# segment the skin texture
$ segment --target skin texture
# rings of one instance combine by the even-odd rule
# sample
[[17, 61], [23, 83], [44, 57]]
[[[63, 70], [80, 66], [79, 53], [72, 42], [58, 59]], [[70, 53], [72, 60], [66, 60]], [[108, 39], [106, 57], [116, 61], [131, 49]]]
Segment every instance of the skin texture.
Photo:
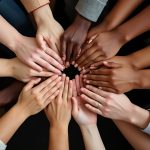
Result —
[[108, 92], [103, 91], [100, 89], [96, 88], [92, 86], [86, 86], [86, 88], [82, 88], [81, 90], [83, 94], [81, 96], [84, 101], [90, 104], [85, 104], [86, 107], [93, 112], [103, 116], [109, 118], [116, 120], [120, 120], [125, 121], [129, 123], [131, 123], [141, 128], [144, 128], [148, 125], [149, 121], [149, 112], [131, 103], [129, 99], [123, 94], [116, 94]]
[[59, 149], [69, 150], [68, 135], [68, 127], [71, 117], [71, 112], [72, 106], [71, 106], [72, 88], [72, 81], [69, 81], [69, 78], [63, 75], [62, 79], [62, 83], [63, 82], [59, 91], [58, 95], [53, 102], [49, 104], [45, 110], [45, 112], [50, 123], [50, 127], [49, 136], [50, 137], [49, 142], [49, 150], [53, 149], [54, 150], [61, 150]]
[[62, 64], [61, 58], [58, 55], [58, 54], [51, 49], [47, 47], [45, 50], [41, 49], [37, 43], [36, 39], [31, 37], [27, 37], [22, 35], [14, 28], [1, 16], [0, 15], [0, 20], [1, 26], [0, 31], [1, 33], [0, 42], [6, 46], [14, 52], [21, 61], [29, 66], [34, 69], [38, 71], [42, 71], [43, 68], [58, 74], [61, 74], [60, 70], [63, 70], [64, 68]]
[[33, 79], [39, 77], [48, 77], [53, 75], [53, 73], [47, 71], [43, 71], [39, 72], [31, 68], [24, 64], [17, 58], [12, 58], [14, 59], [0, 59], [0, 68], [1, 68], [0, 72], [0, 76], [3, 77], [12, 77], [23, 82], [28, 82]]
[[[6, 144], [10, 139], [22, 123], [30, 116], [36, 114], [46, 107], [58, 94], [58, 90], [60, 86], [60, 77], [56, 76], [54, 76], [46, 80], [38, 85], [34, 87], [33, 86], [39, 83], [40, 79], [39, 78], [31, 81], [24, 87], [19, 97], [18, 101], [5, 115], [0, 118], [0, 139]], [[16, 121], [16, 117], [17, 115], [17, 119]]]
[[88, 41], [92, 40], [93, 36], [98, 35], [96, 34], [101, 34], [103, 32], [109, 31], [115, 28], [121, 24], [133, 11], [134, 10], [144, 1], [142, 0], [132, 0], [134, 1], [126, 0], [127, 1], [118, 0], [115, 5], [110, 12], [104, 19], [100, 24], [95, 27], [94, 27], [88, 32], [87, 39]]
[[[72, 115], [75, 120], [78, 124], [81, 130], [85, 146], [86, 150], [97, 150], [99, 149], [104, 150], [105, 148], [100, 136], [96, 123], [97, 123], [97, 115], [94, 113], [90, 111], [85, 107], [84, 102], [79, 95], [79, 90], [82, 86], [82, 83], [78, 74], [73, 82], [73, 95], [74, 97], [72, 99], [73, 104]], [[77, 94], [78, 92], [78, 96]]]
[[[82, 51], [81, 55], [76, 62], [77, 65], [81, 70], [84, 65], [85, 68], [92, 64], [92, 63], [110, 58], [116, 54], [123, 45], [137, 36], [149, 30], [150, 28], [150, 21], [147, 19], [145, 19], [150, 17], [150, 6], [147, 6], [146, 8], [134, 17], [132, 18], [128, 21], [111, 31], [102, 33], [101, 34], [96, 36], [96, 38], [89, 43]], [[142, 21], [142, 25], [141, 23]]]
[[133, 89], [140, 88], [141, 88], [140, 84], [141, 80], [140, 71], [135, 68], [130, 62], [130, 59], [126, 56], [116, 56], [112, 58], [107, 60], [107, 61], [96, 63], [91, 66], [91, 70], [93, 67], [94, 69], [90, 71], [90, 73], [83, 76], [84, 80], [86, 84], [93, 85], [99, 87], [104, 90], [107, 91], [115, 93], [122, 93], [127, 92]]
[[92, 23], [78, 14], [77, 15], [74, 21], [71, 26], [69, 26], [62, 36], [61, 39], [61, 54], [63, 61], [64, 61], [68, 62], [66, 64], [67, 67], [69, 64], [69, 63], [73, 62], [74, 65], [74, 62], [78, 56], [81, 50], [83, 43], [85, 42], [88, 30], [91, 24]]
[[46, 45], [45, 44], [45, 41], [47, 45], [58, 54], [60, 50], [60, 38], [64, 31], [62, 27], [54, 18], [50, 8], [48, 4], [33, 11], [33, 15], [35, 19], [37, 26], [37, 28], [36, 39], [38, 43], [41, 47], [41, 48], [45, 49]]

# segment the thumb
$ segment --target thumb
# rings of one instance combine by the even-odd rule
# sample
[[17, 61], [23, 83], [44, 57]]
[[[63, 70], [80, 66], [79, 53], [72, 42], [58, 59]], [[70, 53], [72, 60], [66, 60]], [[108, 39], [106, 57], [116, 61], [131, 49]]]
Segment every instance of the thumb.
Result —
[[73, 117], [77, 117], [76, 116], [78, 112], [78, 108], [77, 99], [74, 97], [72, 97], [72, 113]]
[[111, 62], [103, 61], [103, 65], [110, 68], [119, 68], [123, 65], [117, 63]]
[[40, 82], [41, 78], [37, 78], [32, 80], [24, 87], [24, 91], [27, 91], [31, 89], [32, 87]]
[[46, 45], [42, 35], [41, 34], [37, 34], [36, 37], [36, 39], [40, 47], [44, 50], [46, 49]]

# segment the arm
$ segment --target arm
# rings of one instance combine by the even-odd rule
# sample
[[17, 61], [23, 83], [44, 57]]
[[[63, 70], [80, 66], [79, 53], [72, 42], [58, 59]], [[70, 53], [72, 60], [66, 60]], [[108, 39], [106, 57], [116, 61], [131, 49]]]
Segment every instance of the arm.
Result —
[[[0, 140], [1, 140], [6, 144], [10, 139], [22, 123], [30, 116], [35, 114], [39, 112], [47, 106], [55, 97], [58, 93], [58, 91], [57, 91], [60, 85], [58, 82], [61, 80], [58, 77], [54, 76], [34, 87], [33, 86], [39, 83], [40, 80], [39, 79], [33, 80], [26, 85], [22, 91], [19, 97], [18, 103], [14, 105], [5, 115], [0, 118]], [[56, 85], [57, 88], [55, 88], [49, 85], [54, 85], [52, 84]], [[16, 118], [17, 115], [17, 120]]]
[[133, 147], [134, 149], [139, 150], [149, 150], [150, 144], [150, 135], [147, 134], [142, 131], [138, 128], [131, 124], [129, 124], [125, 122], [121, 121], [117, 121], [115, 120], [114, 122], [119, 129], [123, 135], [127, 140]]
[[[53, 73], [47, 71], [43, 71], [39, 72], [31, 68], [24, 64], [16, 58], [12, 58], [14, 59], [0, 59], [0, 77], [12, 77], [24, 82], [27, 82], [34, 78], [39, 77], [37, 76], [42, 77], [48, 77], [52, 75]], [[21, 68], [21, 72], [20, 70]]]
[[[82, 48], [84, 42], [85, 42], [87, 34], [92, 22], [96, 22], [98, 18], [106, 4], [107, 0], [79, 0], [76, 6], [77, 15], [74, 21], [70, 27], [65, 31], [61, 38], [61, 57], [62, 55], [64, 62], [65, 60], [67, 61], [66, 66], [68, 66], [70, 62], [74, 64]], [[73, 56], [71, 59], [71, 55]]]
[[86, 108], [83, 101], [80, 96], [77, 96], [77, 93], [80, 94], [78, 93], [80, 92], [76, 92], [80, 90], [82, 84], [80, 79], [79, 76], [76, 76], [73, 86], [73, 95], [74, 97], [72, 98], [73, 106], [72, 113], [73, 117], [78, 124], [81, 130], [85, 146], [86, 150], [99, 150], [97, 149], [105, 150], [105, 148], [101, 138], [96, 124], [97, 122], [97, 115], [94, 113], [93, 113]]
[[[63, 29], [59, 23], [54, 19], [51, 9], [49, 5], [49, 0], [36, 0], [38, 1], [30, 0], [21, 0], [23, 4], [28, 12], [33, 14], [35, 20], [37, 25], [37, 29], [36, 38], [38, 43], [41, 48], [45, 49], [47, 43], [47, 45], [51, 48], [58, 54], [58, 52], [60, 49], [60, 37], [63, 32]], [[45, 45], [45, 40], [46, 42], [46, 44]]]
[[65, 150], [69, 150], [68, 135], [68, 127], [71, 117], [71, 102], [70, 100], [72, 96], [72, 81], [69, 81], [69, 78], [63, 75], [62, 80], [61, 87], [58, 95], [54, 101], [50, 104], [48, 106], [45, 110], [45, 112], [50, 123], [49, 138], [49, 150], [58, 150], [62, 149]]
[[101, 34], [99, 33], [109, 31], [115, 28], [123, 22], [133, 11], [136, 8], [144, 1], [142, 0], [125, 0], [127, 1], [118, 0], [117, 2], [109, 13], [98, 26], [95, 27], [90, 30], [87, 37], [89, 39], [96, 34]]
[[103, 116], [109, 118], [116, 120], [120, 120], [125, 121], [134, 125], [140, 128], [144, 129], [149, 124], [150, 120], [150, 116], [149, 111], [148, 111], [133, 104], [130, 101], [124, 94], [115, 94], [108, 92], [103, 91], [98, 88], [91, 86], [86, 86], [86, 88], [83, 88], [82, 91], [83, 94], [81, 96], [88, 104], [86, 104], [86, 107], [91, 111], [98, 114]]

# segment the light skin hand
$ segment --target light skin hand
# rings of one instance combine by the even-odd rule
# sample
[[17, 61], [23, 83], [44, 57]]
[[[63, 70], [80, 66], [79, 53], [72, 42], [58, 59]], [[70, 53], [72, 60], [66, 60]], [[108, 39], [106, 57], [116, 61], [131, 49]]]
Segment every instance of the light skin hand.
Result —
[[71, 26], [65, 31], [61, 38], [61, 55], [63, 59], [63, 61], [64, 61], [68, 62], [66, 64], [67, 67], [69, 64], [69, 63], [73, 63], [74, 64], [81, 50], [83, 44], [86, 38], [88, 30], [91, 24], [91, 22], [82, 17], [83, 16], [77, 15], [75, 20]]
[[115, 31], [109, 31], [111, 32], [106, 32], [102, 33], [95, 38], [92, 42], [86, 45], [82, 51], [81, 55], [76, 62], [80, 69], [89, 67], [92, 64], [98, 61], [104, 60], [110, 58], [115, 55], [124, 44], [124, 41], [120, 33]]
[[38, 43], [41, 47], [41, 48], [45, 49], [46, 48], [45, 41], [47, 45], [58, 54], [59, 54], [60, 48], [60, 38], [64, 31], [62, 27], [54, 18], [50, 8], [49, 5], [46, 5], [34, 11], [33, 14], [35, 18], [36, 23], [38, 28], [37, 29], [36, 38]]
[[46, 114], [48, 119], [51, 124], [51, 127], [59, 126], [63, 126], [63, 125], [67, 127], [70, 121], [71, 117], [71, 105], [72, 89], [72, 81], [69, 81], [69, 78], [64, 76], [63, 74], [62, 80], [63, 82], [59, 91], [59, 93], [58, 95], [52, 103], [48, 105], [48, 106], [45, 110]]
[[43, 109], [58, 95], [58, 91], [61, 85], [61, 77], [59, 77], [56, 75], [49, 78], [38, 85], [34, 87], [33, 86], [38, 83], [39, 83], [40, 80], [38, 79], [33, 80], [28, 83], [24, 88], [21, 93], [19, 97], [18, 105], [22, 108], [22, 112], [24, 110], [26, 114], [30, 116], [35, 114], [39, 112]]
[[61, 71], [59, 71], [64, 69], [64, 68], [62, 64], [61, 59], [58, 55], [58, 54], [53, 51], [52, 49], [48, 48], [46, 48], [46, 50], [41, 49], [38, 45], [35, 38], [28, 37], [22, 36], [19, 43], [16, 45], [15, 52], [17, 56], [20, 60], [34, 69], [38, 71], [42, 71], [42, 68], [44, 68], [48, 70], [57, 74], [61, 74]]
[[103, 91], [95, 87], [87, 85], [86, 88], [82, 88], [81, 90], [83, 94], [81, 95], [82, 99], [86, 101], [89, 104], [86, 104], [86, 107], [91, 111], [98, 114], [103, 116], [109, 118], [116, 120], [120, 120], [128, 122], [133, 124], [141, 128], [142, 128], [146, 127], [149, 121], [149, 113], [148, 111], [133, 104], [130, 101], [124, 94], [116, 94], [108, 92]]
[[22, 63], [18, 58], [14, 58], [10, 60], [11, 71], [9, 72], [11, 72], [11, 76], [23, 82], [29, 82], [29, 81], [38, 77], [49, 77], [55, 74], [51, 73], [53, 72], [43, 71], [39, 72]]

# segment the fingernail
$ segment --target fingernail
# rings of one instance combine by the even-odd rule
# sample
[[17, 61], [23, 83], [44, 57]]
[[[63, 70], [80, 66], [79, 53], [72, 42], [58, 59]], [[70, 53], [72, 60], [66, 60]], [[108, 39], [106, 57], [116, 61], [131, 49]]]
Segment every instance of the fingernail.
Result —
[[80, 72], [82, 70], [79, 66], [78, 69]]
[[72, 65], [76, 64], [75, 63], [75, 61], [72, 61]]
[[86, 84], [86, 88], [89, 88], [91, 86], [87, 85]]
[[86, 83], [89, 83], [89, 80], [86, 80]]
[[73, 65], [77, 68], [78, 66], [78, 64]]
[[87, 76], [88, 75], [83, 75], [83, 78], [86, 78]]

